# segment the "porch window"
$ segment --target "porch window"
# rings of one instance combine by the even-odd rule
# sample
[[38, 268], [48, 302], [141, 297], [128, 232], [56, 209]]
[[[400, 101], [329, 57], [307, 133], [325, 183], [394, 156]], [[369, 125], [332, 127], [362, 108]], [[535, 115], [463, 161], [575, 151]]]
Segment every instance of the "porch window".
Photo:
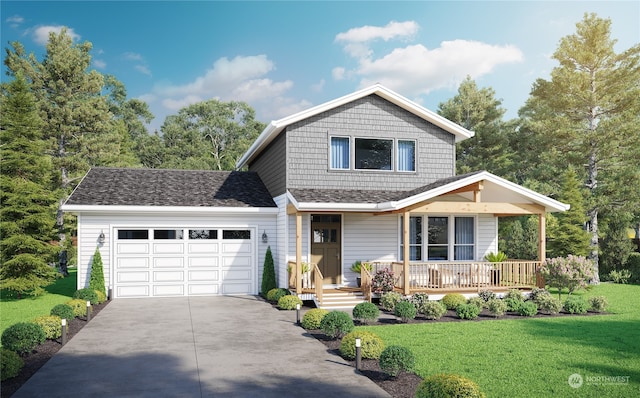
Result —
[[330, 158], [330, 169], [349, 169], [350, 167], [349, 161], [350, 157], [350, 152], [349, 137], [331, 137]]
[[428, 217], [428, 260], [445, 261], [449, 259], [449, 221], [448, 217]]
[[415, 141], [398, 140], [398, 146], [397, 153], [398, 162], [397, 167], [398, 171], [415, 171]]
[[371, 139], [355, 138], [355, 168], [358, 169], [385, 170], [392, 170], [392, 162], [393, 140], [378, 139]]
[[454, 256], [454, 260], [473, 260], [474, 258], [475, 239], [474, 234], [474, 217], [455, 217], [455, 233]]
[[[422, 223], [423, 217], [410, 217], [410, 226], [409, 237], [410, 241], [409, 245], [410, 257], [410, 261], [422, 261]], [[400, 260], [403, 261], [404, 259], [404, 234], [402, 233], [403, 217], [401, 217], [401, 229], [400, 227], [401, 235], [401, 239]]]
[[[475, 250], [475, 217], [446, 217], [428, 217], [428, 237], [427, 244], [428, 260], [435, 261], [447, 261], [451, 259], [455, 261], [463, 261], [474, 260]], [[449, 228], [452, 224], [453, 229]]]

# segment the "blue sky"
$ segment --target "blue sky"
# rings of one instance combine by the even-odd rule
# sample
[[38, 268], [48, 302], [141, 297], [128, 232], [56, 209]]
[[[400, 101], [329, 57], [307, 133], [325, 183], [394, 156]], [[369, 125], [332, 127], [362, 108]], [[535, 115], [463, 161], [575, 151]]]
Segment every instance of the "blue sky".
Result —
[[166, 116], [191, 103], [208, 99], [245, 101], [255, 109], [259, 120], [269, 122], [344, 95], [374, 83], [380, 83], [434, 111], [438, 105], [454, 96], [461, 81], [469, 74], [480, 87], [493, 87], [510, 119], [526, 101], [535, 78], [547, 78], [556, 63], [550, 58], [562, 37], [575, 32], [575, 25], [587, 11], [612, 20], [612, 37], [618, 40], [616, 51], [622, 51], [640, 42], [640, 1], [634, 1], [451, 1], [393, 2], [381, 1], [285, 2], [159, 1], [19, 1], [1, 1], [2, 60], [9, 42], [18, 40], [41, 60], [49, 32], [66, 26], [77, 42], [90, 41], [93, 45], [93, 67], [103, 73], [113, 75], [125, 84], [130, 96], [145, 100], [156, 117], [149, 129], [159, 129]]

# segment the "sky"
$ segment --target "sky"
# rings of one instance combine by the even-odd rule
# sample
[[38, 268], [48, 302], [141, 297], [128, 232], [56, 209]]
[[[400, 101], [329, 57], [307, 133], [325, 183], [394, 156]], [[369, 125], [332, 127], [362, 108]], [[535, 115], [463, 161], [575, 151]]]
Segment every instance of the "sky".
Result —
[[43, 1], [0, 1], [3, 81], [8, 79], [4, 65], [5, 51], [13, 41], [18, 41], [42, 61], [49, 32], [66, 27], [76, 43], [92, 42], [92, 67], [123, 82], [130, 97], [145, 100], [155, 117], [149, 126], [150, 131], [160, 130], [165, 117], [190, 104], [210, 99], [247, 102], [255, 111], [257, 120], [267, 123], [348, 94], [373, 84], [379, 83], [433, 111], [442, 103], [454, 97], [461, 81], [470, 76], [480, 88], [491, 87], [506, 110], [506, 118], [513, 118], [524, 104], [536, 79], [548, 79], [557, 62], [551, 58], [562, 37], [575, 33], [577, 24], [587, 11], [612, 20], [612, 38], [617, 39], [616, 51], [620, 52], [640, 42], [640, 1], [322, 1]]

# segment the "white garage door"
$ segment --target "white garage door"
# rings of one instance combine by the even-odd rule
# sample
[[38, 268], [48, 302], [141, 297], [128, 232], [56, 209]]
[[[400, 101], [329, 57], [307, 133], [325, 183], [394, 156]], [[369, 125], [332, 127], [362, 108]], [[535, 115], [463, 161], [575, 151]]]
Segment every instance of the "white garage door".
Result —
[[254, 234], [251, 229], [241, 228], [209, 228], [205, 229], [189, 228], [164, 229], [160, 228], [124, 228], [115, 230], [115, 235], [114, 288], [116, 297], [155, 297], [201, 295], [256, 294], [254, 246]]

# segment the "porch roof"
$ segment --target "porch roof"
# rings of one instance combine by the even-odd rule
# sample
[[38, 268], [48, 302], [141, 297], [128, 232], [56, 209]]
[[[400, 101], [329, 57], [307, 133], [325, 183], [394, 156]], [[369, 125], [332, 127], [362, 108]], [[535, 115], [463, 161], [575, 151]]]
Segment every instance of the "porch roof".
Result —
[[[545, 208], [546, 212], [559, 212], [569, 210], [568, 205], [528, 189], [485, 171], [479, 171], [466, 174], [444, 178], [418, 188], [406, 191], [366, 190], [289, 189], [288, 198], [298, 211], [382, 212], [394, 212], [423, 203], [429, 203], [440, 201], [455, 203], [475, 202], [474, 190], [482, 190], [482, 204], [502, 204], [507, 203], [519, 205], [537, 205]], [[487, 207], [487, 212], [498, 213], [501, 211], [492, 211], [497, 207]], [[505, 215], [511, 211], [505, 208]]]

